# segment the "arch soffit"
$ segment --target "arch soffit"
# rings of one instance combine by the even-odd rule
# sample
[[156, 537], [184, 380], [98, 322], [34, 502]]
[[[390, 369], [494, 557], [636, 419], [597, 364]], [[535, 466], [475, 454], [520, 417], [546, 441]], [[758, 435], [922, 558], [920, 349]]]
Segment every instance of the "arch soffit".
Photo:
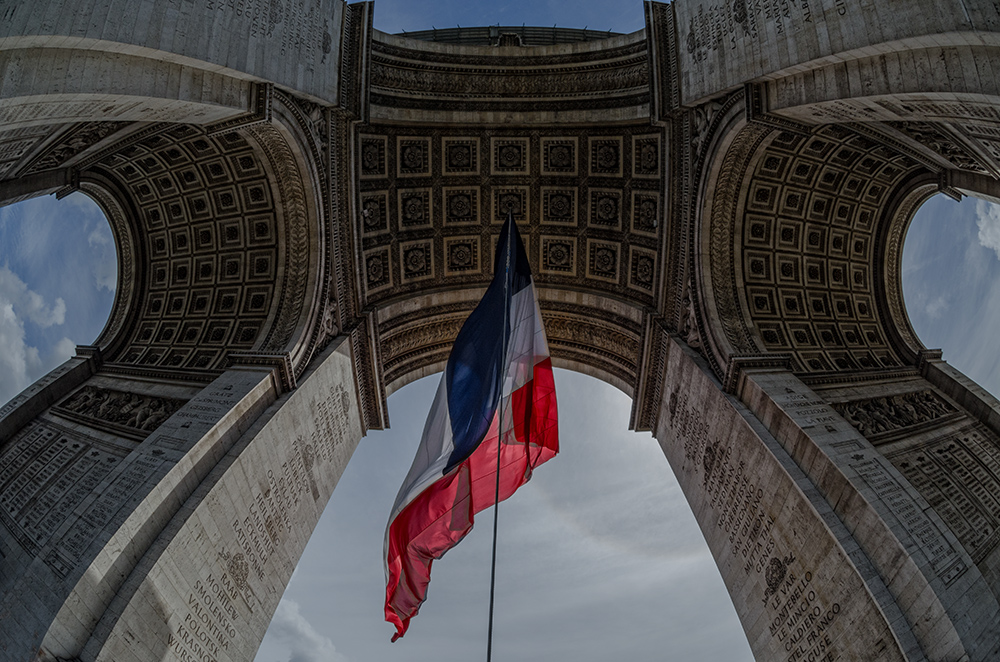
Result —
[[[556, 367], [574, 370], [600, 379], [633, 397], [639, 368], [638, 363], [646, 314], [642, 307], [602, 294], [535, 284], [553, 362]], [[414, 294], [379, 307], [376, 313], [387, 396], [415, 379], [444, 370], [454, 339], [468, 315], [475, 307], [485, 291], [484, 287], [472, 286], [453, 290]]]
[[698, 228], [701, 264], [697, 272], [712, 295], [705, 298], [711, 356], [720, 378], [730, 357], [767, 353], [787, 355], [795, 372], [805, 373], [896, 368], [912, 363], [919, 346], [908, 326], [891, 274], [898, 270], [898, 243], [916, 206], [928, 195], [926, 170], [909, 156], [878, 143], [844, 125], [826, 125], [800, 130], [781, 130], [754, 122], [746, 124], [734, 119], [728, 129], [732, 137], [721, 141], [706, 178]]
[[311, 355], [328, 340], [317, 321], [326, 313], [322, 301], [328, 290], [323, 265], [326, 245], [322, 176], [316, 163], [316, 144], [284, 101], [275, 104], [274, 120], [212, 133], [196, 125], [160, 123], [131, 134], [85, 166], [80, 175], [80, 188], [98, 201], [111, 222], [119, 259], [119, 288], [111, 317], [98, 342], [112, 371], [149, 373], [169, 377], [176, 367], [196, 379], [208, 379], [231, 362], [232, 351], [273, 357], [290, 371], [303, 371]]

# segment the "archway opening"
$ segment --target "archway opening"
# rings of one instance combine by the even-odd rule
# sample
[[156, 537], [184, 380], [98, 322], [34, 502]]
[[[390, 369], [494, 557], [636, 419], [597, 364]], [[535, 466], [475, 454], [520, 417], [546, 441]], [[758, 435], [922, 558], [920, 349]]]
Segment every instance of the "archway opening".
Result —
[[965, 198], [960, 202], [939, 194], [930, 198], [918, 209], [906, 233], [902, 254], [901, 279], [907, 314], [917, 336], [926, 347], [943, 350], [945, 360], [996, 396], [1000, 396], [1000, 351], [996, 351], [996, 329], [1000, 327], [1000, 205], [974, 198]]
[[118, 268], [114, 237], [104, 212], [89, 196], [78, 191], [58, 201], [54, 195], [35, 198], [0, 208], [0, 406], [74, 354], [76, 345], [91, 344], [100, 334], [110, 315], [117, 287]]
[[[648, 434], [627, 432], [630, 399], [608, 384], [578, 373], [555, 371], [560, 408], [561, 454], [538, 469], [530, 482], [500, 506], [494, 649], [499, 660], [557, 659], [590, 660], [658, 658], [752, 660], [752, 655], [721, 577], [687, 503], [656, 441]], [[472, 533], [434, 566], [428, 598], [404, 639], [390, 646], [391, 625], [383, 621], [384, 579], [381, 556], [386, 519], [398, 489], [408, 469], [440, 377], [434, 374], [405, 386], [389, 398], [392, 430], [370, 433], [359, 445], [307, 546], [257, 656], [256, 660], [470, 660], [484, 655], [487, 631], [492, 510], [482, 512]]]

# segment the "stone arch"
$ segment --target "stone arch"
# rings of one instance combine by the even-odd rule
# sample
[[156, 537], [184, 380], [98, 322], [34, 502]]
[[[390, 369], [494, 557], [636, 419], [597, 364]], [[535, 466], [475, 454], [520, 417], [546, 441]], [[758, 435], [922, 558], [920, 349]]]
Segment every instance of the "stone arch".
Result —
[[[303, 14], [214, 14], [211, 1], [177, 17], [164, 2], [151, 5], [152, 33], [120, 34], [91, 8], [70, 13], [71, 0], [51, 0], [44, 11], [66, 21], [49, 24], [13, 5], [0, 25], [6, 73], [0, 99], [9, 150], [0, 152], [0, 201], [79, 187], [101, 200], [134, 267], [103, 338], [0, 409], [3, 461], [41, 461], [53, 482], [36, 486], [63, 504], [45, 529], [25, 502], [3, 523], [18, 571], [3, 576], [0, 613], [32, 614], [33, 623], [14, 623], [0, 643], [44, 658], [123, 659], [150, 613], [168, 620], [168, 656], [198, 656], [187, 630], [193, 611], [162, 615], [157, 604], [188, 605], [199, 585], [226, 576], [223, 591], [250, 637], [215, 639], [231, 658], [249, 657], [319, 511], [364, 431], [386, 424], [384, 393], [441, 364], [458, 326], [489, 279], [493, 244], [508, 206], [524, 229], [556, 361], [594, 374], [635, 397], [633, 426], [653, 429], [692, 503], [758, 655], [790, 655], [784, 592], [805, 581], [829, 617], [830, 647], [846, 657], [884, 650], [887, 659], [991, 659], [998, 651], [1000, 523], [977, 482], [1000, 486], [1000, 407], [911, 337], [893, 280], [899, 242], [912, 209], [933, 187], [995, 196], [1000, 173], [995, 86], [972, 99], [973, 79], [888, 80], [872, 94], [853, 89], [859, 71], [890, 56], [915, 60], [937, 50], [923, 46], [928, 36], [972, 35], [983, 43], [952, 48], [957, 66], [994, 59], [995, 9], [987, 2], [944, 3], [938, 16], [913, 7], [876, 30], [837, 3], [819, 13], [799, 2], [793, 15], [759, 15], [742, 2], [647, 4], [647, 31], [579, 44], [446, 46], [372, 32], [370, 5], [318, 0]], [[102, 72], [116, 62], [128, 73], [148, 64], [165, 76], [126, 81], [149, 105], [69, 103], [84, 81], [18, 77], [19, 66], [98, 64]], [[212, 34], [250, 35], [267, 34], [265, 49], [240, 40], [231, 59], [212, 50]], [[843, 118], [798, 115], [803, 108], [823, 110], [833, 92], [847, 101]], [[840, 36], [827, 44], [814, 39], [819, 22]], [[782, 106], [801, 87], [821, 96]], [[108, 93], [110, 80], [96, 79], [92, 89]]]
[[714, 333], [723, 338], [729, 354], [718, 357], [722, 365], [732, 356], [768, 353], [788, 355], [794, 370], [801, 373], [892, 368], [915, 361], [917, 348], [909, 342], [908, 324], [887, 299], [898, 298], [898, 279], [885, 275], [898, 269], [899, 219], [905, 224], [918, 203], [939, 185], [936, 178], [907, 154], [893, 151], [844, 125], [827, 125], [805, 131], [783, 130], [752, 124], [736, 129], [736, 135], [708, 185], [715, 193], [705, 211], [701, 234], [720, 328]]

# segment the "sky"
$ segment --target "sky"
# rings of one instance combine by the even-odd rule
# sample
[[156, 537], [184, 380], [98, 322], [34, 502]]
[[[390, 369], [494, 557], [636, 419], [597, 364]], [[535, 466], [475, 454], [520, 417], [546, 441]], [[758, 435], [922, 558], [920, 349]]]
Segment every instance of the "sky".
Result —
[[[494, 658], [499, 661], [548, 660], [668, 659], [745, 661], [753, 659], [733, 608], [699, 530], [659, 448], [650, 435], [628, 432], [629, 398], [606, 384], [576, 373], [557, 371], [562, 453], [537, 471], [532, 481], [501, 506]], [[435, 565], [427, 602], [401, 642], [388, 643], [394, 628], [383, 620], [382, 540], [388, 512], [411, 461], [439, 376], [434, 375], [404, 387], [388, 399], [392, 430], [371, 433], [361, 441], [283, 597], [257, 657], [256, 662], [440, 662], [485, 659], [492, 512], [483, 512], [470, 536]], [[60, 201], [48, 196], [0, 209], [0, 405], [100, 334], [112, 306], [116, 277], [112, 233], [94, 203], [80, 193]], [[904, 244], [902, 274], [905, 299], [913, 326], [926, 346], [943, 348], [946, 360], [992, 391], [1000, 394], [996, 330], [1000, 325], [1000, 207], [969, 199], [960, 204], [938, 195], [919, 209]], [[432, 4], [403, 0], [376, 0], [375, 27], [385, 32], [496, 24], [556, 25], [627, 33], [643, 28], [642, 4], [562, 0], [509, 1], [445, 0]]]

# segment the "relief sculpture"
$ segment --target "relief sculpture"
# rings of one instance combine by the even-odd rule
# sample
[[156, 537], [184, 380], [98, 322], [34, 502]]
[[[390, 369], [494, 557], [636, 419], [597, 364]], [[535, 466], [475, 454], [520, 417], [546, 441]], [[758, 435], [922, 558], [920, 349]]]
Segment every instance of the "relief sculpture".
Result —
[[91, 386], [86, 386], [63, 403], [56, 410], [107, 423], [112, 423], [134, 429], [148, 432], [153, 430], [168, 418], [184, 404], [183, 400], [131, 393]]
[[934, 420], [956, 412], [954, 407], [932, 391], [914, 392], [844, 403], [836, 403], [831, 406], [862, 434], [867, 436], [891, 431]]

